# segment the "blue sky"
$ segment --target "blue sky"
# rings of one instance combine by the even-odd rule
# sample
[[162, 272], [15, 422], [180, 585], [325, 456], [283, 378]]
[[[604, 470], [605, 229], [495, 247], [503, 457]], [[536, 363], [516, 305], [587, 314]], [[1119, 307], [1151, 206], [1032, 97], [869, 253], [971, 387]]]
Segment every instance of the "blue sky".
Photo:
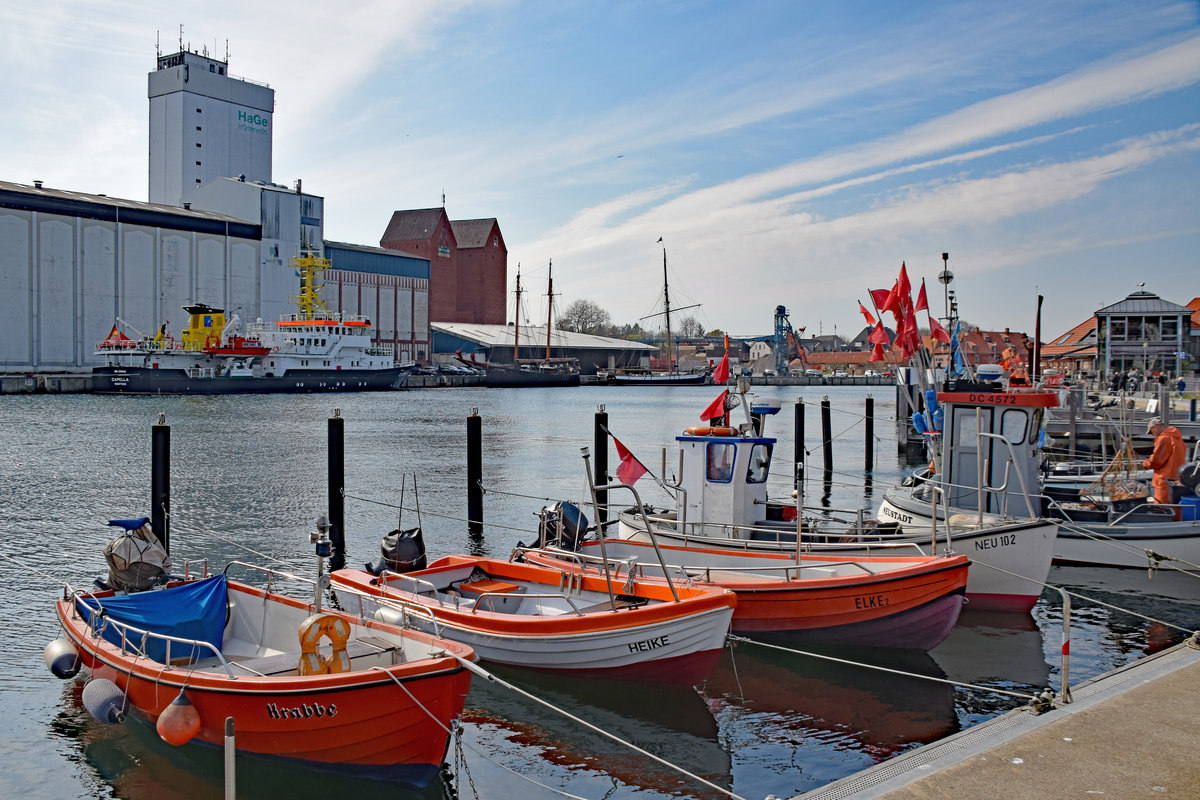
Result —
[[[890, 287], [903, 260], [915, 281], [926, 277], [935, 314], [942, 310], [941, 252], [949, 252], [963, 317], [984, 327], [1033, 331], [1036, 293], [1044, 294], [1043, 332], [1048, 339], [1139, 287], [1181, 304], [1200, 294], [1200, 9], [1196, 2], [671, 2], [325, 2], [237, 3], [52, 2], [0, 5], [5, 124], [0, 127], [0, 179], [145, 200], [147, 190], [147, 73], [153, 69], [156, 35], [165, 52], [176, 50], [180, 22], [185, 43], [223, 53], [229, 40], [230, 72], [268, 83], [276, 90], [274, 180], [325, 196], [327, 238], [376, 245], [394, 209], [446, 206], [451, 219], [497, 217], [524, 284], [541, 287], [552, 258], [558, 305], [589, 298], [625, 323], [654, 312], [661, 292], [662, 237], [667, 248], [673, 305], [702, 304], [694, 313], [705, 326], [744, 336], [769, 333], [776, 304], [809, 333], [857, 332], [868, 288]], [[546, 310], [532, 297], [527, 312], [538, 320]]]

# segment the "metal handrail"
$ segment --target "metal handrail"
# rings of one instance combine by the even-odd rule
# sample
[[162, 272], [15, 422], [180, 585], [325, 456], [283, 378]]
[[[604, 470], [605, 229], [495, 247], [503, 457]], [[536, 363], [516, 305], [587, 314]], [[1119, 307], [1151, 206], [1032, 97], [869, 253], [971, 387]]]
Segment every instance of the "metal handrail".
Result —
[[[238, 676], [234, 675], [229, 664], [219, 649], [209, 642], [201, 640], [189, 639], [150, 631], [110, 618], [99, 603], [92, 607], [87, 601], [85, 594], [75, 589], [68, 584], [66, 588], [74, 605], [79, 604], [93, 613], [88, 623], [89, 631], [94, 638], [100, 638], [110, 626], [120, 632], [121, 639], [120, 648], [122, 654], [131, 651], [138, 655], [153, 660], [146, 652], [147, 639], [163, 640], [166, 644], [165, 659], [164, 665], [167, 671], [175, 668], [171, 661], [171, 644], [176, 643], [187, 646], [194, 652], [197, 648], [209, 651], [215, 656], [230, 678], [236, 680]], [[140, 646], [133, 640], [140, 637]]]

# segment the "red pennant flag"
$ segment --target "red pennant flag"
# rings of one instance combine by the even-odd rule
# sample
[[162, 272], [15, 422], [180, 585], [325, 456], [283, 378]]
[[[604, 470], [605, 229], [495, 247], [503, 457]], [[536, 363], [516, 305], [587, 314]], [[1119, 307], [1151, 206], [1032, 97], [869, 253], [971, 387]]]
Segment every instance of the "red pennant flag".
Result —
[[902, 266], [899, 275], [897, 283], [901, 295], [907, 297], [911, 295], [911, 287], [904, 262], [902, 262]]
[[868, 325], [875, 325], [876, 321], [873, 317], [859, 300], [859, 306], [860, 312], [865, 319]]
[[884, 289], [880, 289], [876, 290], [869, 290], [872, 297], [873, 303], [878, 311], [882, 312], [887, 302], [890, 292], [890, 290]]
[[627, 485], [633, 485], [643, 475], [649, 471], [614, 435], [613, 440], [620, 463], [615, 474], [618, 482]]
[[729, 375], [729, 357], [728, 338], [726, 335], [725, 340], [725, 352], [722, 359], [714, 370], [713, 375], [713, 382], [719, 385], [724, 384], [728, 381]]
[[928, 311], [928, 305], [924, 278], [922, 281], [918, 296], [914, 309], [916, 311], [924, 310]]
[[725, 416], [725, 401], [729, 393], [726, 388], [700, 415], [701, 421], [706, 421]]
[[928, 319], [932, 338], [936, 340], [941, 341], [947, 344], [951, 344], [951, 338], [944, 328], [931, 315]]
[[885, 346], [889, 344], [889, 339], [887, 331], [883, 325], [882, 321], [878, 321], [868, 338], [868, 342], [877, 345]]
[[879, 312], [891, 312], [898, 326], [903, 318], [903, 306], [897, 284], [890, 291], [883, 305], [879, 307]]
[[873, 348], [871, 355], [869, 359], [870, 362], [885, 361], [884, 346], [881, 344], [876, 343]]

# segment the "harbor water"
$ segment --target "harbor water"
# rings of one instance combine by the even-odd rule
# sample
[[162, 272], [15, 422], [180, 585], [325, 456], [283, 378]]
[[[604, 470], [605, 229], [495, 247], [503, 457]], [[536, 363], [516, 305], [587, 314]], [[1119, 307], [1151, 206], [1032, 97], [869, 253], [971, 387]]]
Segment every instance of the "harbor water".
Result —
[[[176, 571], [203, 561], [217, 571], [234, 558], [311, 577], [317, 565], [308, 536], [318, 515], [327, 511], [326, 421], [337, 407], [345, 422], [346, 542], [350, 566], [378, 558], [380, 538], [398, 525], [422, 525], [430, 558], [459, 551], [506, 557], [517, 543], [535, 540], [538, 509], [559, 500], [577, 502], [591, 515], [582, 447], [592, 447], [594, 412], [604, 403], [612, 432], [656, 475], [677, 470], [674, 439], [718, 393], [713, 387], [576, 388], [566, 389], [444, 389], [362, 394], [187, 397], [1, 396], [0, 567], [10, 613], [0, 659], [4, 714], [0, 722], [0, 796], [31, 798], [128, 798], [136, 800], [222, 796], [222, 753], [197, 743], [173, 749], [142, 723], [106, 726], [92, 720], [80, 703], [82, 680], [58, 681], [42, 665], [42, 648], [58, 634], [51, 604], [66, 582], [85, 587], [106, 570], [101, 550], [115, 533], [106, 520], [150, 515], [151, 427], [162, 413], [171, 429], [171, 549]], [[1016, 707], [1020, 699], [740, 643], [726, 650], [709, 679], [697, 687], [585, 680], [513, 669], [495, 670], [502, 678], [582, 719], [745, 798], [784, 797], [807, 791]], [[236, 781], [242, 797], [348, 797], [384, 791], [388, 797], [535, 798], [720, 797], [718, 793], [497, 684], [475, 679], [449, 760], [452, 777], [420, 792], [336, 778], [293, 764], [239, 756]], [[882, 493], [911, 469], [895, 454], [893, 395], [885, 387], [756, 387], [757, 396], [782, 400], [783, 412], [769, 420], [768, 434], [779, 438], [770, 488], [776, 496], [791, 492], [794, 401], [806, 402], [806, 504], [875, 509]], [[905, 671], [1025, 693], [1060, 687], [1061, 607], [1057, 592], [1047, 590], [1031, 614], [965, 613], [947, 641], [929, 653], [862, 652], [850, 656]], [[1070, 679], [1075, 684], [1183, 639], [1178, 629], [1077, 599], [1073, 601]], [[1056, 567], [1050, 581], [1184, 629], [1200, 628], [1200, 583], [1187, 576]], [[480, 538], [467, 535], [466, 418], [475, 407], [483, 420], [485, 531]], [[824, 395], [832, 401], [833, 482], [822, 483], [818, 404]], [[869, 392], [875, 394], [874, 472], [864, 477], [863, 409]], [[636, 485], [647, 503], [667, 500], [648, 476]]]

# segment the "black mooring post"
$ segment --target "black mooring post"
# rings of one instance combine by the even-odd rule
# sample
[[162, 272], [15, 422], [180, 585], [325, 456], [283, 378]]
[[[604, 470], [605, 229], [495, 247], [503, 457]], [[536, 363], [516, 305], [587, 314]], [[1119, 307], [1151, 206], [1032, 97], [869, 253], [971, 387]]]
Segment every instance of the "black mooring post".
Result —
[[874, 405], [873, 396], [868, 394], [865, 403], [865, 459], [864, 468], [867, 473], [873, 471], [874, 417]]
[[170, 553], [169, 521], [170, 493], [170, 426], [165, 424], [165, 414], [160, 414], [158, 423], [152, 426], [151, 524], [153, 531], [166, 552]]
[[805, 455], [805, 414], [804, 401], [802, 397], [797, 399], [794, 409], [794, 467], [793, 472], [795, 484], [794, 488], [798, 487], [803, 478]]
[[333, 416], [328, 419], [328, 509], [330, 528], [329, 534], [331, 549], [330, 570], [341, 569], [345, 564], [344, 488], [344, 418], [340, 417], [340, 409], [334, 408]]
[[477, 408], [472, 408], [467, 420], [467, 492], [468, 534], [473, 537], [482, 537], [483, 533], [482, 441], [482, 421]]
[[[610, 482], [608, 476], [608, 418], [604, 404], [600, 404], [595, 415], [594, 434], [594, 483], [598, 486], [606, 485]], [[608, 518], [607, 498], [608, 490], [598, 490], [596, 494], [598, 519], [596, 523], [602, 527]]]
[[826, 473], [831, 473], [833, 469], [832, 438], [831, 427], [831, 415], [830, 402], [827, 396], [822, 399], [821, 404], [822, 443], [823, 449], [823, 468]]

